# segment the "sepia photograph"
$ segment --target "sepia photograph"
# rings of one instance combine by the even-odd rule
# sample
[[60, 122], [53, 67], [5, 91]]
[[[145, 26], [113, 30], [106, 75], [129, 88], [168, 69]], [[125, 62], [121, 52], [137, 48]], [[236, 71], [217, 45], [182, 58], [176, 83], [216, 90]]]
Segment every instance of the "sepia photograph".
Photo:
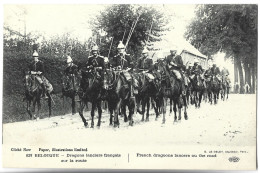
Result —
[[118, 170], [116, 169], [133, 170], [257, 170], [257, 104], [258, 38], [258, 4], [109, 4], [20, 4], [3, 4], [2, 85], [2, 168], [41, 168]]

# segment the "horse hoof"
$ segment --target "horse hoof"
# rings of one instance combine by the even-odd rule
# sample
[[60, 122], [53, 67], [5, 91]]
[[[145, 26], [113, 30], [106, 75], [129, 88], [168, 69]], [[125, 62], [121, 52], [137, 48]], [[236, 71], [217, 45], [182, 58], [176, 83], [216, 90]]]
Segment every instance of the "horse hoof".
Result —
[[128, 122], [128, 119], [126, 118], [125, 117], [124, 122]]
[[141, 121], [144, 122], [144, 119], [142, 117]]
[[186, 119], [184, 120], [188, 120], [188, 116], [183, 117]]
[[163, 119], [162, 124], [165, 124], [165, 120], [164, 121]]
[[158, 118], [155, 118], [155, 121], [158, 121]]
[[147, 119], [144, 121], [149, 122], [149, 118], [145, 118]]

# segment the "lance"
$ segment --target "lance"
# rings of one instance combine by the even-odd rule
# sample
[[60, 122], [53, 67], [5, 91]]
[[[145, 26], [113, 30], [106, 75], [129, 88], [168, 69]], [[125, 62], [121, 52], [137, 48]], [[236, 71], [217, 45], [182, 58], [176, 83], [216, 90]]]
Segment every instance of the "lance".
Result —
[[114, 36], [113, 38], [112, 36], [111, 44], [109, 49], [108, 58], [109, 59], [110, 52], [112, 47], [113, 41]]

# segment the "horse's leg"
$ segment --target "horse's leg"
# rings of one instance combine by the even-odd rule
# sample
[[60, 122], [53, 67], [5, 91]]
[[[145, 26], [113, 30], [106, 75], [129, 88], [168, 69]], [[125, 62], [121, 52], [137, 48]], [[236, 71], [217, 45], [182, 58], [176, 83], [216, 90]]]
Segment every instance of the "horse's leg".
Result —
[[98, 121], [97, 126], [100, 127], [101, 123], [102, 114], [101, 101], [98, 101], [97, 105], [98, 111]]
[[33, 116], [36, 120], [37, 116], [35, 113], [36, 101], [36, 97], [34, 95], [32, 102], [33, 105], [32, 110]]
[[79, 114], [83, 122], [85, 127], [89, 126], [88, 125], [88, 123], [84, 117], [83, 114], [84, 108], [86, 104], [87, 106], [87, 102], [81, 101], [80, 101], [79, 105], [80, 103]]
[[114, 118], [114, 127], [118, 127], [119, 129], [119, 118], [118, 120], [119, 111], [121, 104], [122, 100], [121, 97], [116, 106]]
[[146, 117], [146, 121], [149, 121], [149, 116], [150, 102], [150, 97], [148, 97], [147, 100], [147, 106]]
[[155, 104], [154, 109], [156, 116], [155, 120], [157, 120], [157, 119], [159, 115], [159, 108], [160, 104], [159, 106], [160, 102], [159, 104], [159, 99], [156, 100], [155, 98]]
[[114, 109], [112, 105], [114, 105], [112, 103], [108, 103], [108, 106], [110, 114], [110, 121], [109, 125], [113, 125], [113, 111]]
[[181, 120], [181, 111], [182, 105], [179, 99], [177, 103], [178, 107], [178, 111], [179, 115], [178, 120]]
[[73, 116], [76, 112], [75, 107], [75, 94], [74, 94], [71, 99], [72, 99], [72, 105], [71, 103], [72, 109], [72, 114]]
[[174, 99], [170, 98], [170, 113], [169, 116], [172, 112], [172, 104], [173, 100]]
[[163, 118], [162, 123], [164, 124], [166, 120], [165, 116], [166, 112], [166, 106], [167, 98], [164, 97], [163, 100], [162, 106]]
[[94, 128], [94, 119], [95, 111], [97, 104], [97, 102], [95, 101], [92, 102], [91, 115], [91, 128]]
[[41, 101], [39, 96], [36, 100], [37, 104], [37, 114], [39, 118], [41, 118], [40, 115], [41, 105]]
[[177, 122], [177, 116], [176, 114], [177, 110], [177, 102], [175, 101], [174, 100], [173, 104], [174, 118], [174, 122]]
[[27, 111], [30, 117], [31, 120], [33, 117], [30, 109], [31, 105], [31, 101], [27, 100]]
[[130, 98], [130, 100], [128, 104], [129, 114], [128, 118], [129, 120], [129, 125], [132, 126], [133, 126], [133, 116], [135, 108], [135, 99], [134, 98]]
[[185, 120], [188, 120], [187, 109], [187, 101], [185, 96], [183, 96], [183, 102], [184, 106], [183, 104], [184, 108], [184, 116]]
[[146, 99], [147, 95], [146, 97], [145, 95], [141, 102], [142, 104], [142, 117], [141, 121], [144, 121], [145, 108], [147, 100], [147, 97]]
[[128, 120], [126, 113], [126, 105], [124, 100], [122, 103], [121, 110], [121, 114], [123, 114], [124, 118], [124, 122], [127, 122]]
[[48, 102], [49, 114], [49, 118], [52, 114], [52, 103], [51, 105], [52, 101], [51, 103], [52, 99], [51, 101], [51, 96], [48, 92], [47, 94], [48, 98]]
[[202, 102], [203, 91], [200, 91], [199, 93], [199, 97], [198, 108], [200, 108], [201, 100]]

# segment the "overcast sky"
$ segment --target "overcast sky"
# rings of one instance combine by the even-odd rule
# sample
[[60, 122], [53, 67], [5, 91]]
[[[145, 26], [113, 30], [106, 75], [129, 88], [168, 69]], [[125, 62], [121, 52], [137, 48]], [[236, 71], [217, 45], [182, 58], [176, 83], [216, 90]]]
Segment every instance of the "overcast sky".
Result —
[[[95, 5], [90, 5], [4, 5], [4, 21], [5, 25], [9, 26], [17, 31], [24, 32], [24, 21], [22, 13], [25, 9], [27, 13], [25, 16], [26, 24], [26, 28], [27, 32], [38, 31], [44, 33], [48, 36], [56, 34], [61, 34], [65, 32], [71, 32], [73, 37], [78, 37], [81, 41], [85, 41], [91, 34], [89, 29], [88, 20], [92, 17], [96, 15], [102, 10], [106, 7], [103, 5]], [[166, 15], [174, 16], [171, 25], [173, 25], [175, 29], [170, 33], [176, 36], [183, 36], [185, 29], [186, 25], [190, 22], [191, 18], [194, 17], [194, 13], [195, 5], [156, 5], [160, 8], [162, 8]]]

